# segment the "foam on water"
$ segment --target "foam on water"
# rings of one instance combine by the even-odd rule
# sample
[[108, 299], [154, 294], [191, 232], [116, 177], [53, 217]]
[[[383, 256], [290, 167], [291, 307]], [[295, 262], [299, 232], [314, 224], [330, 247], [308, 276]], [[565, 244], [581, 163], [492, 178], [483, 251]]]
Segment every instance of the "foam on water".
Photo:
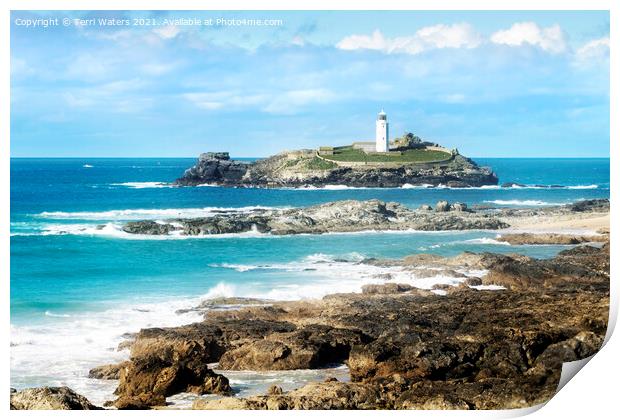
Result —
[[548, 202], [540, 200], [519, 200], [513, 199], [515, 200], [488, 200], [483, 202], [488, 203], [499, 205], [516, 206], [550, 206], [563, 205], [568, 203]]
[[116, 381], [106, 381], [87, 378], [88, 371], [94, 367], [105, 364], [119, 362], [128, 358], [128, 350], [116, 351], [117, 345], [125, 339], [124, 334], [136, 332], [141, 328], [153, 326], [162, 327], [186, 324], [199, 321], [201, 317], [195, 313], [176, 314], [175, 310], [198, 304], [203, 297], [149, 303], [125, 302], [105, 311], [80, 313], [70, 315], [45, 312], [48, 321], [35, 325], [11, 325], [11, 386], [18, 388], [47, 385], [57, 386], [66, 385], [85, 395], [96, 405], [113, 398], [112, 393], [116, 385]]
[[286, 207], [248, 206], [242, 207], [214, 207], [192, 208], [175, 208], [153, 209], [120, 209], [101, 211], [92, 211], [64, 212], [63, 211], [43, 212], [36, 215], [37, 217], [50, 219], [63, 220], [120, 220], [124, 221], [131, 220], [139, 220], [161, 218], [187, 218], [208, 217], [222, 212], [235, 213], [246, 213], [258, 210], [279, 210], [288, 208]]
[[[223, 295], [227, 297], [237, 296], [281, 300], [316, 299], [332, 293], [340, 293], [361, 292], [362, 286], [368, 284], [383, 284], [387, 282], [405, 283], [421, 289], [430, 289], [439, 284], [456, 285], [463, 281], [464, 277], [445, 276], [439, 268], [436, 275], [425, 276], [421, 277], [407, 267], [385, 267], [363, 263], [364, 255], [354, 253], [338, 256], [333, 256], [320, 253], [310, 255], [299, 261], [279, 264], [245, 265], [227, 263], [217, 264], [212, 264], [213, 267], [228, 268], [239, 272], [248, 272], [258, 270], [267, 270], [278, 272], [296, 273], [295, 276], [287, 277], [287, 281], [271, 283], [268, 288], [258, 285], [251, 288], [239, 288], [233, 289], [235, 294]], [[468, 277], [473, 276], [478, 277], [486, 275], [486, 270], [460, 269], [456, 271]], [[420, 266], [414, 268], [434, 270], [433, 267]], [[219, 289], [223, 289], [223, 285], [219, 285]]]
[[[141, 299], [110, 304], [111, 308], [97, 312], [84, 312], [68, 314], [45, 312], [46, 321], [35, 325], [11, 325], [11, 385], [18, 388], [47, 385], [66, 385], [85, 395], [97, 405], [112, 398], [115, 382], [87, 378], [89, 369], [100, 365], [120, 362], [128, 357], [127, 350], [117, 351], [117, 345], [126, 338], [125, 334], [135, 332], [142, 328], [183, 325], [201, 320], [201, 315], [192, 311], [177, 314], [176, 310], [194, 307], [205, 299], [236, 296], [286, 300], [319, 298], [332, 293], [359, 292], [363, 284], [392, 282], [405, 283], [430, 290], [437, 284], [459, 284], [464, 278], [441, 275], [420, 277], [402, 267], [380, 267], [362, 263], [364, 256], [356, 253], [335, 256], [319, 253], [309, 255], [299, 261], [280, 264], [267, 264], [263, 266], [243, 266], [242, 271], [267, 270], [295, 272], [295, 276], [283, 276], [285, 280], [275, 281], [269, 284], [246, 284], [242, 287], [220, 282], [200, 297], [145, 302]], [[482, 276], [486, 272], [482, 270], [458, 270], [468, 276]], [[236, 270], [242, 267], [234, 264], [223, 264], [219, 266]]]
[[133, 182], [113, 183], [109, 185], [131, 188], [135, 189], [156, 188], [172, 188], [176, 186], [171, 183], [161, 182], [154, 182], [151, 181], [147, 182]]

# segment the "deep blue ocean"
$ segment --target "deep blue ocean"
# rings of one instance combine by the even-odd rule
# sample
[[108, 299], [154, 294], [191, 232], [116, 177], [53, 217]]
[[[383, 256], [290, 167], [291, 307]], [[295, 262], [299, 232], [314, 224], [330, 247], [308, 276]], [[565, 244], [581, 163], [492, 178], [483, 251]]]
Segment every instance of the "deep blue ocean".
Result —
[[[335, 186], [323, 189], [278, 189], [199, 187], [173, 187], [169, 184], [196, 161], [188, 158], [110, 159], [11, 159], [11, 386], [18, 387], [58, 384], [70, 385], [99, 402], [110, 390], [97, 381], [84, 379], [88, 368], [127, 357], [114, 350], [124, 333], [148, 326], [178, 325], [200, 319], [194, 313], [176, 315], [175, 310], [195, 304], [205, 297], [226, 296], [257, 296], [280, 299], [311, 298], [334, 292], [359, 290], [360, 285], [375, 281], [385, 271], [358, 263], [366, 257], [396, 257], [425, 252], [454, 255], [464, 251], [517, 252], [541, 258], [554, 256], [563, 246], [509, 246], [495, 240], [496, 232], [372, 233], [290, 236], [286, 237], [252, 234], [173, 239], [131, 236], [119, 230], [123, 221], [201, 215], [224, 208], [281, 207], [306, 206], [335, 200], [376, 198], [415, 207], [443, 200], [505, 207], [565, 204], [587, 198], [609, 198], [610, 159], [475, 159], [479, 164], [492, 167], [502, 182], [516, 182], [531, 186], [524, 188], [480, 188], [460, 189], [438, 188], [352, 189]], [[405, 273], [392, 273], [396, 279], [418, 281], [421, 287], [431, 287], [433, 280], [407, 279]], [[533, 185], [557, 186], [547, 189]]]

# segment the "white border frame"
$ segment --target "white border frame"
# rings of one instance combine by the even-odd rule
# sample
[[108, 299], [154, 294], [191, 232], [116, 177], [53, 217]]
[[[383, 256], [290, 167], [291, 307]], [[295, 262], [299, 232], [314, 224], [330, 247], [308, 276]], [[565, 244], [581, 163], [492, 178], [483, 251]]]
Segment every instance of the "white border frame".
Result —
[[[10, 252], [9, 218], [10, 198], [10, 65], [10, 10], [257, 10], [610, 10], [610, 22], [616, 22], [620, 3], [613, 0], [505, 0], [501, 2], [486, 0], [470, 0], [466, 2], [455, 0], [412, 1], [392, 0], [358, 0], [349, 4], [341, 0], [299, 0], [294, 3], [281, 0], [264, 0], [259, 3], [248, 0], [230, 0], [213, 4], [188, 0], [161, 0], [156, 4], [151, 0], [82, 0], [78, 2], [69, 0], [10, 0], [2, 2], [0, 11], [2, 15], [1, 38], [2, 63], [0, 70], [2, 78], [0, 116], [1, 143], [0, 150], [0, 211], [2, 215], [0, 222], [0, 283], [4, 321], [2, 325], [2, 366], [0, 393], [5, 392], [6, 398], [2, 402], [3, 410], [9, 411], [10, 361], [10, 308], [9, 304]], [[619, 150], [620, 131], [617, 120], [611, 117], [619, 114], [618, 76], [620, 72], [618, 62], [618, 31], [612, 23], [610, 30], [611, 47], [610, 96], [610, 131], [611, 183], [610, 194], [612, 198], [611, 221], [612, 252], [610, 321], [605, 347], [561, 391], [544, 406], [521, 410], [462, 412], [452, 411], [391, 411], [329, 412], [330, 416], [342, 418], [448, 418], [500, 418], [513, 417], [535, 412], [530, 418], [540, 419], [570, 417], [610, 418], [617, 409], [617, 383], [619, 369], [620, 341], [612, 333], [617, 319], [618, 297], [617, 264], [613, 263], [619, 255], [614, 245], [619, 238], [616, 232], [617, 208], [613, 204], [618, 182], [619, 167], [615, 167]], [[279, 412], [249, 412], [245, 411], [227, 412], [173, 411], [161, 410], [146, 413], [119, 411], [91, 412], [91, 416], [100, 418], [144, 416], [186, 418], [203, 418], [207, 416], [233, 416], [238, 419], [283, 417], [321, 418], [325, 413], [314, 411]], [[11, 417], [28, 419], [69, 417], [82, 419], [84, 412], [26, 412], [10, 411]]]

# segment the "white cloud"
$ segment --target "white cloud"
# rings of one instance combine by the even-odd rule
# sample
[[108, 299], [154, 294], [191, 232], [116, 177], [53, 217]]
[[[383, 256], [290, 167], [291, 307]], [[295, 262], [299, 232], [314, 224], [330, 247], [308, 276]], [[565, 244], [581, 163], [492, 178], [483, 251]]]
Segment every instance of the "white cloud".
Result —
[[320, 88], [321, 89], [315, 89], [293, 90], [274, 95], [269, 101], [263, 109], [265, 112], [281, 114], [286, 114], [293, 113], [300, 107], [311, 104], [324, 103], [329, 102], [335, 98], [335, 94], [329, 90]]
[[306, 43], [303, 37], [299, 36], [296, 36], [292, 38], [291, 43], [293, 45], [300, 46], [304, 46]]
[[452, 94], [447, 94], [442, 96], [439, 98], [441, 102], [444, 102], [450, 104], [457, 104], [464, 103], [466, 99], [465, 95], [461, 93], [450, 93]]
[[610, 41], [608, 36], [603, 38], [597, 39], [590, 41], [578, 49], [575, 53], [575, 60], [579, 63], [585, 64], [587, 63], [596, 62], [600, 60], [608, 57], [609, 53], [610, 45]]
[[34, 75], [36, 73], [35, 69], [28, 64], [25, 60], [12, 56], [10, 59], [10, 72], [12, 78], [28, 76]]
[[327, 103], [335, 99], [336, 95], [332, 91], [322, 88], [317, 89], [289, 90], [272, 93], [243, 93], [236, 91], [198, 92], [182, 94], [182, 97], [191, 102], [196, 106], [205, 110], [236, 109], [257, 108], [264, 112], [276, 114], [291, 114], [296, 112], [302, 107], [313, 104]]
[[177, 68], [179, 64], [178, 62], [149, 62], [151, 63], [146, 63], [140, 66], [141, 71], [146, 74], [155, 76], [159, 76], [170, 72]]
[[336, 44], [336, 47], [343, 50], [351, 50], [364, 49], [375, 50], [390, 53], [395, 53], [418, 54], [424, 51], [443, 48], [474, 48], [479, 46], [483, 41], [482, 36], [470, 25], [466, 23], [447, 25], [440, 24], [421, 28], [414, 35], [391, 38], [385, 37], [379, 30], [375, 30], [370, 36], [366, 35], [352, 35], [344, 38]]
[[139, 112], [151, 106], [153, 102], [151, 98], [136, 94], [135, 93], [147, 85], [143, 80], [137, 79], [120, 80], [67, 91], [62, 94], [63, 99], [67, 105], [73, 108], [101, 108], [107, 111], [124, 113]]
[[561, 53], [567, 51], [567, 45], [564, 33], [558, 24], [543, 28], [532, 22], [520, 22], [512, 25], [509, 29], [497, 31], [491, 35], [491, 42], [502, 45], [515, 46], [530, 45], [538, 47], [547, 52], [554, 53]]
[[153, 30], [153, 32], [163, 39], [170, 39], [174, 38], [179, 34], [180, 30], [178, 26], [174, 25], [165, 25], [167, 26], [162, 26]]

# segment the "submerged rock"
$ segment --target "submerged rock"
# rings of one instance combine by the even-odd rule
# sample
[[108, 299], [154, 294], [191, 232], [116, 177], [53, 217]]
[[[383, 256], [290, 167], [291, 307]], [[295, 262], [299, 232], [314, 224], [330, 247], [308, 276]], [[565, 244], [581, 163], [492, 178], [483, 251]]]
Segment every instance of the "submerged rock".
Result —
[[76, 393], [68, 387], [45, 387], [24, 389], [19, 391], [11, 390], [10, 401], [10, 408], [13, 410], [91, 410], [102, 409], [90, 403], [84, 396]]

